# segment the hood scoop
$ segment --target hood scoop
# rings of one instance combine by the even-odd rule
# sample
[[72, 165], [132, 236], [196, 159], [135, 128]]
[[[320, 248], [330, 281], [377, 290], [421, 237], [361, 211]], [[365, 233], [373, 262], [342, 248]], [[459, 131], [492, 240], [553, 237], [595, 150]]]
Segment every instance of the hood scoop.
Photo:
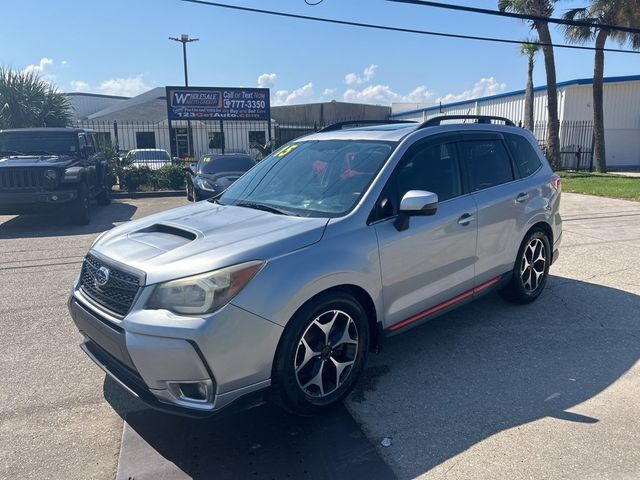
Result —
[[169, 251], [187, 244], [199, 237], [197, 233], [193, 231], [167, 224], [158, 223], [128, 234], [128, 239], [153, 247], [159, 250]]

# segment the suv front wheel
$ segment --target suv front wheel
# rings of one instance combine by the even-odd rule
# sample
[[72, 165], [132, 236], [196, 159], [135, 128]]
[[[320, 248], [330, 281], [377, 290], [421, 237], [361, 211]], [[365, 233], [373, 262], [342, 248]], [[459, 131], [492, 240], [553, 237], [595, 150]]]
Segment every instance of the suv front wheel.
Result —
[[71, 213], [72, 221], [78, 225], [87, 225], [90, 221], [90, 213], [91, 201], [87, 184], [83, 181], [78, 189], [78, 196], [73, 204]]
[[99, 206], [106, 206], [111, 204], [111, 185], [108, 184], [108, 181], [105, 182], [103, 189], [96, 197], [96, 201]]
[[345, 294], [332, 294], [318, 297], [312, 300], [296, 313], [287, 326], [277, 352], [272, 376], [276, 403], [290, 412], [302, 415], [316, 414], [328, 409], [344, 399], [354, 386], [365, 365], [369, 342], [369, 326], [365, 311], [353, 297]]

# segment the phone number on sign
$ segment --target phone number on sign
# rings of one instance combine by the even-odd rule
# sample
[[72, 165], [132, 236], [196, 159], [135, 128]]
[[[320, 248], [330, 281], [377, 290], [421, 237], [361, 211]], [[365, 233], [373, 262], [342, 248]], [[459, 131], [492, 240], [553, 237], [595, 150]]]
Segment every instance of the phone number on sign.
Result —
[[243, 109], [243, 108], [252, 109], [262, 109], [266, 108], [266, 101], [262, 100], [236, 100], [224, 99], [224, 108]]

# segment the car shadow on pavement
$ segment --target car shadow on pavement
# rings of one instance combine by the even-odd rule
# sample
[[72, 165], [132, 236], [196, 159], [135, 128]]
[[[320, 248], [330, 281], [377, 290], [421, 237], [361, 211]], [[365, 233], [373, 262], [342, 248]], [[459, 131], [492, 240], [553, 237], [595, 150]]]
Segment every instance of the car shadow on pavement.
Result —
[[[497, 294], [488, 296], [403, 335], [389, 339], [380, 355], [374, 355], [359, 386], [349, 400], [348, 407], [375, 443], [383, 437], [393, 437], [393, 447], [380, 450], [400, 478], [413, 478], [425, 473], [497, 433], [547, 417], [583, 424], [596, 424], [601, 420], [578, 412], [585, 410], [580, 405], [609, 387], [632, 367], [640, 357], [640, 296], [613, 288], [551, 275], [546, 289], [538, 301], [526, 306], [512, 305], [500, 299]], [[535, 445], [540, 439], [521, 439]]]
[[137, 209], [135, 205], [123, 202], [114, 202], [106, 207], [92, 206], [92, 215], [90, 223], [84, 226], [74, 225], [72, 221], [64, 211], [43, 215], [21, 215], [10, 217], [7, 221], [0, 223], [0, 239], [48, 237], [53, 236], [68, 236], [100, 233], [114, 227], [115, 224], [131, 220]]
[[232, 413], [209, 419], [198, 420], [162, 413], [148, 408], [138, 400], [132, 398], [113, 381], [106, 377], [104, 385], [105, 398], [126, 422], [118, 466], [118, 479], [216, 479], [319, 479], [366, 478], [370, 480], [391, 480], [396, 477], [376, 451], [344, 406], [340, 405], [325, 416], [317, 417], [296, 417], [270, 405], [263, 405], [238, 413]]

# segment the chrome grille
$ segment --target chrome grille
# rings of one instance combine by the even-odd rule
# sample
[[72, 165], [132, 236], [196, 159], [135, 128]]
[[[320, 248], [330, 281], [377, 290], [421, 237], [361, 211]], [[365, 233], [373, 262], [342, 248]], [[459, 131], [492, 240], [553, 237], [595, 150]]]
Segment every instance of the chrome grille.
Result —
[[[134, 275], [113, 267], [104, 263], [92, 255], [87, 255], [84, 260], [81, 273], [80, 284], [80, 288], [85, 295], [98, 304], [119, 316], [123, 316], [127, 314], [131, 307], [140, 287], [140, 279]], [[106, 267], [109, 271], [109, 278], [106, 284], [102, 286], [97, 285], [95, 278], [96, 272], [102, 267]]]
[[0, 168], [0, 190], [11, 190], [28, 189], [41, 188], [45, 186], [45, 180], [42, 168], [30, 168], [8, 167]]

